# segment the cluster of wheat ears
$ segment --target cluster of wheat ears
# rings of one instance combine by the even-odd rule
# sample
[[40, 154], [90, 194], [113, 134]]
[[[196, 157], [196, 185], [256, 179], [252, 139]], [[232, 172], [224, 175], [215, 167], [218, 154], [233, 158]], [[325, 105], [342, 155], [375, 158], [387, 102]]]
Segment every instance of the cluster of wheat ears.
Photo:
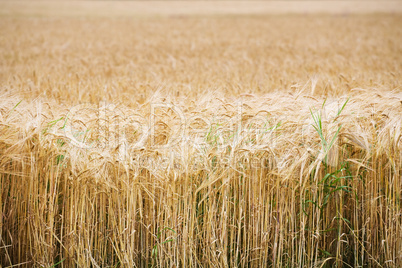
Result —
[[310, 15], [275, 15], [271, 16], [221, 16], [110, 18], [4, 16], [0, 18], [0, 266], [7, 267], [358, 267], [402, 267], [402, 95], [401, 90], [402, 64], [402, 44], [401, 17], [397, 15]]

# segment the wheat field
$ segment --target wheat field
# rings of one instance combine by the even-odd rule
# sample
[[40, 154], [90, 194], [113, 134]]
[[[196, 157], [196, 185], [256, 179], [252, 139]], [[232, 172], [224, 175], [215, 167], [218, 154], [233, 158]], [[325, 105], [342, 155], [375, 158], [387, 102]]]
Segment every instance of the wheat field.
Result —
[[0, 2], [0, 267], [402, 267], [402, 27], [401, 5], [398, 1], [288, 2], [210, 2], [87, 2]]

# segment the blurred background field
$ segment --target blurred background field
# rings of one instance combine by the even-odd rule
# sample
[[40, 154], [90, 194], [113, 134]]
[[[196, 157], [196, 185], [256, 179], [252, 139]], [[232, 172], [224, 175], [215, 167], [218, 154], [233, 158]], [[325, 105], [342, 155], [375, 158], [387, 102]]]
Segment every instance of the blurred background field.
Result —
[[[35, 16], [5, 16], [1, 18], [1, 78], [3, 91], [29, 91], [28, 96], [41, 95], [66, 101], [70, 98], [86, 101], [96, 98], [139, 101], [158, 89], [167, 90], [173, 94], [197, 97], [210, 90], [230, 94], [271, 92], [277, 90], [296, 90], [316, 79], [315, 93], [324, 94], [340, 94], [356, 87], [394, 89], [399, 87], [401, 73], [401, 16], [397, 14], [321, 15], [296, 15], [221, 16], [152, 16], [143, 18], [119, 17], [108, 18], [80, 16], [76, 17], [62, 16], [39, 17]], [[103, 96], [112, 92], [120, 92], [111, 96]], [[105, 93], [102, 89], [106, 86], [111, 89]], [[111, 2], [101, 2], [105, 5]], [[140, 5], [144, 2], [134, 2]]]

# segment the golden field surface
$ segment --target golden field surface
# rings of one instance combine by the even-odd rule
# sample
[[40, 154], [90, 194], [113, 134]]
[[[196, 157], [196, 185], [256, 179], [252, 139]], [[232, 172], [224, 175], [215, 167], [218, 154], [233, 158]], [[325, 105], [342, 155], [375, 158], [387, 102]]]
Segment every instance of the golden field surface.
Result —
[[402, 48], [402, 5], [397, 1], [343, 1], [227, 2], [107, 2], [0, 2], [0, 267], [402, 267]]

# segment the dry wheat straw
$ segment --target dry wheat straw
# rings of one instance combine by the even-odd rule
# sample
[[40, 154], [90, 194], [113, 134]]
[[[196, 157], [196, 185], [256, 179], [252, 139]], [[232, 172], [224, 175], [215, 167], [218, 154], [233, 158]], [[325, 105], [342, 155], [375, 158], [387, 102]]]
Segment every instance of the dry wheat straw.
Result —
[[[402, 267], [402, 219], [401, 215], [402, 173], [402, 97], [400, 92], [402, 32], [400, 16], [375, 15], [342, 17], [317, 15], [308, 17], [286, 15], [266, 17], [186, 17], [137, 19], [39, 18], [0, 18], [1, 47], [0, 154], [0, 266], [50, 267], [58, 263], [59, 267], [331, 267]], [[189, 131], [180, 136], [179, 143], [167, 149], [154, 147], [171, 142], [180, 130], [182, 118], [171, 108], [161, 108], [161, 104], [174, 105], [187, 120], [186, 130], [200, 129], [201, 134]], [[145, 123], [153, 117], [156, 128], [139, 128], [135, 121]], [[151, 106], [160, 105], [152, 116]], [[91, 148], [80, 148], [84, 143]]]

